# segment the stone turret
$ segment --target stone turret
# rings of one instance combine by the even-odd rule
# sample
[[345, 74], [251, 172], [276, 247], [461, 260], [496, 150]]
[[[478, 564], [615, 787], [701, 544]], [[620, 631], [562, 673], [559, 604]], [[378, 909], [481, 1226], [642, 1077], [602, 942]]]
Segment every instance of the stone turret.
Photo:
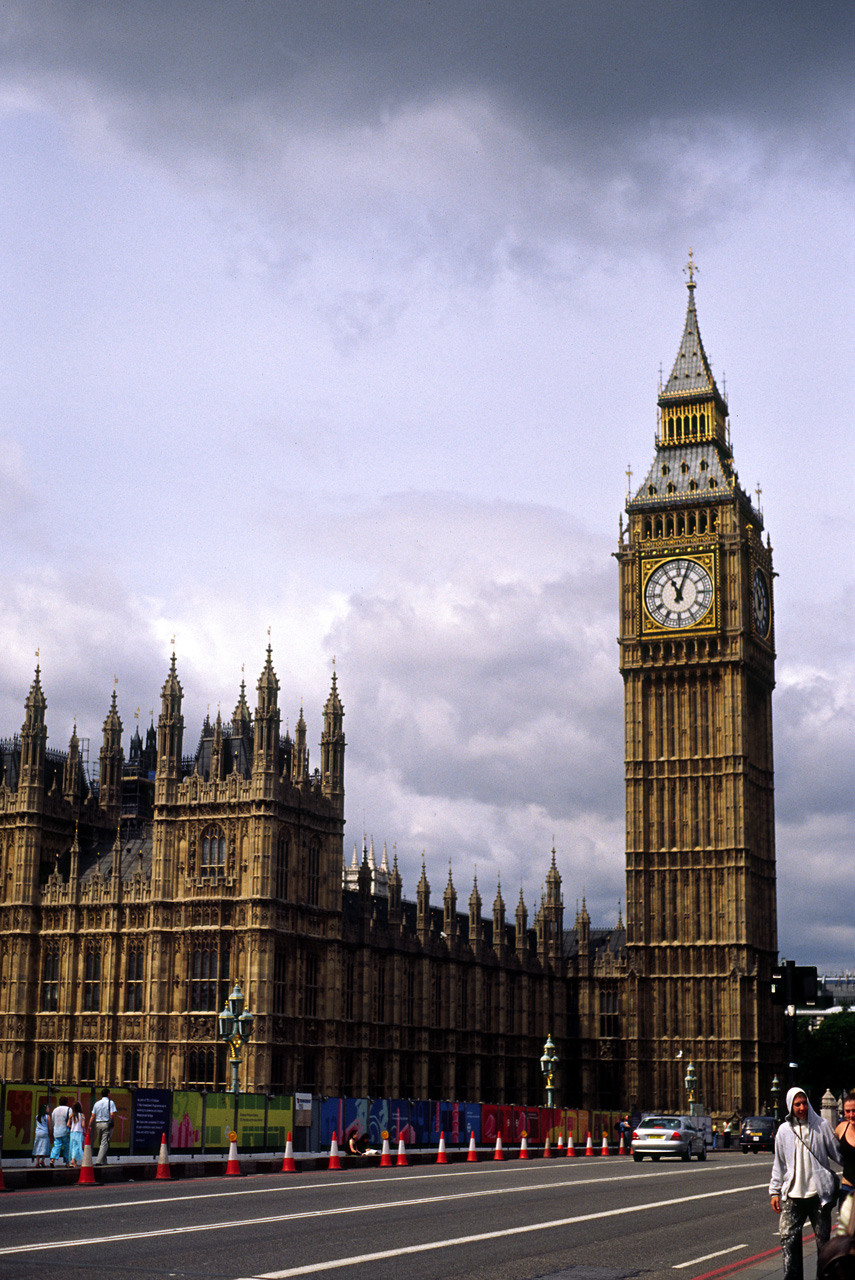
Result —
[[342, 814], [344, 809], [344, 760], [346, 743], [343, 728], [344, 710], [338, 694], [336, 674], [333, 670], [331, 689], [323, 713], [324, 726], [321, 741], [321, 777], [322, 793], [336, 806], [336, 812]]
[[100, 753], [99, 786], [99, 805], [111, 821], [117, 821], [121, 811], [122, 793], [122, 775], [124, 759], [121, 743], [123, 727], [117, 708], [117, 696], [114, 688], [112, 693], [110, 706], [103, 727], [103, 741]]

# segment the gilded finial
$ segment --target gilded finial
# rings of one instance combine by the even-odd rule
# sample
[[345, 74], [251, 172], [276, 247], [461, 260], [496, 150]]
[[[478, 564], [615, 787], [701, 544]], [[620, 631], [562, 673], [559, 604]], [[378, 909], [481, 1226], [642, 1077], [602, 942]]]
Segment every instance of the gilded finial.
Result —
[[626, 473], [627, 479], [627, 497], [631, 497], [631, 487], [633, 471], [632, 470], [631, 464], [627, 466]]
[[694, 261], [693, 251], [690, 246], [688, 256], [688, 262], [683, 269], [688, 275], [688, 282], [687, 287], [694, 288], [696, 284], [695, 279], [695, 274], [698, 270], [696, 263]]

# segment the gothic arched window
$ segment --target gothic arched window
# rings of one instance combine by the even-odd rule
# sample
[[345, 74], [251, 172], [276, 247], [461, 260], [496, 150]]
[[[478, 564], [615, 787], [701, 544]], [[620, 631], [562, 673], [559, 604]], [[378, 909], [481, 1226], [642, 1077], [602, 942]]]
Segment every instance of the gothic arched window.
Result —
[[278, 899], [287, 900], [289, 887], [289, 858], [290, 854], [289, 841], [287, 834], [283, 832], [278, 839], [275, 886], [275, 895]]
[[42, 1011], [55, 1012], [58, 1007], [58, 993], [60, 962], [59, 948], [52, 945], [44, 953], [42, 966], [41, 1007]]
[[83, 1009], [88, 1012], [97, 1012], [100, 1008], [101, 954], [100, 947], [94, 944], [90, 944], [86, 947], [84, 962]]
[[229, 949], [227, 943], [219, 944], [215, 941], [200, 941], [194, 945], [191, 955], [189, 1005], [191, 1012], [218, 1012], [224, 1004], [228, 994]]
[[307, 875], [307, 902], [311, 905], [318, 905], [320, 893], [320, 852], [317, 844], [313, 844], [308, 848], [306, 869]]
[[217, 825], [212, 825], [205, 829], [202, 835], [200, 861], [200, 875], [217, 877], [225, 874], [226, 850], [226, 840], [222, 828]]
[[127, 956], [126, 987], [126, 994], [125, 1009], [130, 1012], [141, 1012], [143, 1008], [143, 989], [145, 952], [142, 943], [133, 945], [128, 951]]

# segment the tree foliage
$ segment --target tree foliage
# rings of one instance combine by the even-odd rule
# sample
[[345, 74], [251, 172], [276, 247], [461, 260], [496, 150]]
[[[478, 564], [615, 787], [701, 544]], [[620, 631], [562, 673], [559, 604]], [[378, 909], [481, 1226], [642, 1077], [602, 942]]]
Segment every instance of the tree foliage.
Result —
[[817, 1111], [823, 1095], [828, 1088], [837, 1098], [842, 1093], [855, 1089], [855, 1013], [846, 1012], [825, 1017], [816, 1029], [811, 1029], [810, 1019], [800, 1018], [797, 1025], [797, 1060], [796, 1083], [806, 1088]]

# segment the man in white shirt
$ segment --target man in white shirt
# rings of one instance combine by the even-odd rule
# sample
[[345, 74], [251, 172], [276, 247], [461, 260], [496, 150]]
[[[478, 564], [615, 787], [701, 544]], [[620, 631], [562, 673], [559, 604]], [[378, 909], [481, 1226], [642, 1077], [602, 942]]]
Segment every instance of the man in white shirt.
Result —
[[776, 1134], [775, 1153], [769, 1189], [772, 1210], [780, 1214], [780, 1233], [785, 1280], [803, 1280], [802, 1228], [809, 1217], [816, 1236], [817, 1255], [830, 1236], [832, 1207], [837, 1194], [837, 1179], [829, 1167], [829, 1161], [841, 1162], [840, 1148], [831, 1126], [814, 1111], [803, 1089], [794, 1087], [787, 1094], [788, 1115]]
[[50, 1155], [50, 1166], [54, 1168], [55, 1160], [61, 1157], [67, 1166], [69, 1160], [69, 1152], [71, 1111], [66, 1097], [62, 1097], [51, 1115], [51, 1120], [53, 1132], [53, 1143]]
[[110, 1089], [104, 1088], [100, 1099], [94, 1105], [92, 1111], [92, 1118], [95, 1122], [99, 1144], [98, 1156], [94, 1163], [97, 1165], [106, 1164], [114, 1123], [114, 1118], [117, 1109], [110, 1096]]

